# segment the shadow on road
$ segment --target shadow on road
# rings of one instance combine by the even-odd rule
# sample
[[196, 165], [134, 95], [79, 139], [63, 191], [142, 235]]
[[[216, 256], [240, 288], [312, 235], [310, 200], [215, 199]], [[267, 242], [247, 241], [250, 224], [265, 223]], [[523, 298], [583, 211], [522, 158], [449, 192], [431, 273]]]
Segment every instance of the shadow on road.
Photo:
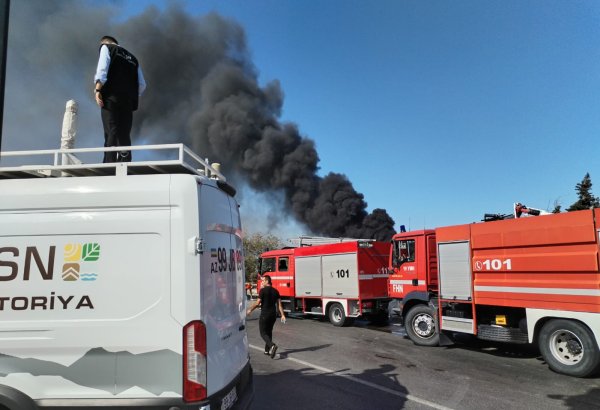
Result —
[[312, 352], [326, 348], [332, 346], [332, 344], [324, 344], [322, 345], [314, 346], [298, 349], [287, 349], [283, 350], [283, 349], [279, 351], [279, 358], [282, 359], [288, 358], [289, 354], [295, 353], [306, 352]]
[[481, 340], [471, 335], [455, 335], [453, 339], [455, 343], [454, 345], [447, 346], [448, 349], [458, 348], [476, 351], [495, 356], [524, 359], [541, 358], [538, 348], [536, 346], [528, 344], [513, 344]]
[[600, 406], [600, 388], [593, 388], [584, 394], [575, 396], [555, 395], [547, 395], [551, 398], [557, 400], [562, 400], [568, 409], [577, 410], [597, 410]]
[[254, 378], [256, 394], [251, 409], [255, 410], [272, 408], [291, 409], [321, 408], [328, 409], [376, 409], [380, 410], [393, 409], [402, 409], [407, 400], [408, 390], [397, 382], [397, 374], [393, 373], [394, 367], [390, 365], [382, 365], [377, 368], [358, 373], [353, 373], [343, 370], [330, 373], [323, 373], [309, 367], [302, 368], [297, 370], [286, 370], [270, 374], [255, 374]]

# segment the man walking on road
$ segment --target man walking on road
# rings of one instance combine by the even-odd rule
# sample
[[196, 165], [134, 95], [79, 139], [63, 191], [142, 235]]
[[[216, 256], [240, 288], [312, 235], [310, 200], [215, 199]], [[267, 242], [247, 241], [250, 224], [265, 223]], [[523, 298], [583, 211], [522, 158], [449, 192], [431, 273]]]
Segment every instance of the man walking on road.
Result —
[[271, 277], [265, 274], [262, 278], [262, 287], [256, 302], [252, 307], [247, 310], [247, 315], [260, 306], [261, 310], [259, 321], [259, 326], [260, 334], [265, 342], [265, 349], [264, 353], [274, 359], [278, 346], [272, 340], [272, 333], [274, 325], [276, 321], [276, 306], [279, 310], [282, 323], [285, 323], [286, 319], [282, 305], [280, 295], [278, 291], [272, 287]]

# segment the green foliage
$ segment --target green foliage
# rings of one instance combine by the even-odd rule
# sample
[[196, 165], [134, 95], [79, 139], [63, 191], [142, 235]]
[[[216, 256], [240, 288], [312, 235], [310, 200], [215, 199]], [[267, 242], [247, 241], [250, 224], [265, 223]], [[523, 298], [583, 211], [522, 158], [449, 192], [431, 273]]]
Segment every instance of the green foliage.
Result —
[[592, 194], [591, 190], [592, 184], [591, 179], [589, 173], [586, 173], [582, 181], [576, 185], [576, 190], [578, 194], [578, 200], [567, 209], [567, 211], [572, 211], [588, 209], [600, 207], [600, 199]]
[[283, 245], [282, 240], [274, 235], [271, 234], [255, 233], [244, 238], [243, 241], [245, 261], [246, 277], [246, 281], [252, 282], [256, 281], [258, 268], [258, 258], [260, 254], [268, 250], [280, 249]]
[[87, 243], [83, 245], [82, 254], [82, 260], [85, 261], [96, 261], [99, 259], [100, 255], [100, 245], [97, 243]]

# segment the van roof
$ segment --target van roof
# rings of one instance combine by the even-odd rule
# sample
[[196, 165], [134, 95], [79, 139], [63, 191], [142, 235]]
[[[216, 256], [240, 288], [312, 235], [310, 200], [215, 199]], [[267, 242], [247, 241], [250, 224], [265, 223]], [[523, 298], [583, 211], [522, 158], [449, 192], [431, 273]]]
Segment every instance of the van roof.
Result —
[[[162, 144], [160, 145], [148, 145], [125, 147], [113, 147], [16, 151], [0, 152], [0, 159], [4, 164], [11, 163], [7, 166], [0, 166], [0, 179], [23, 179], [27, 178], [104, 176], [115, 175], [123, 176], [130, 175], [171, 174], [189, 174], [208, 177], [226, 183], [226, 179], [215, 166], [209, 164], [208, 159], [204, 160], [183, 144]], [[94, 162], [84, 163], [77, 157], [103, 156], [104, 152], [125, 150], [138, 152], [137, 157], [148, 158], [143, 160], [124, 163], [100, 163]]]

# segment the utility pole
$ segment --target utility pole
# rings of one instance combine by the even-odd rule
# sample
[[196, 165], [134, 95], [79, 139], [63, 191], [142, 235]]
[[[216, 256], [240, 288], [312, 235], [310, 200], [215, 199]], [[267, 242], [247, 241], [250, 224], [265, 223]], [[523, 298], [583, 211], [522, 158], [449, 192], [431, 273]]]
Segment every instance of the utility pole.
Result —
[[8, 35], [9, 18], [10, 0], [0, 0], [0, 151], [1, 153], [2, 141], [3, 120], [4, 106], [5, 82], [7, 49]]

